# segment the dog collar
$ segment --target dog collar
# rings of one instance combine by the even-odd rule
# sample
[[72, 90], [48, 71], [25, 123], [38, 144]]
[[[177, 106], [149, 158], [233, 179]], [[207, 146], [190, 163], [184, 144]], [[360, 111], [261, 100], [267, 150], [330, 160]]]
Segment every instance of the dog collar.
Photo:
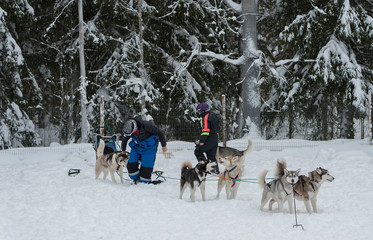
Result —
[[117, 165], [117, 170], [119, 170], [121, 166], [120, 165], [118, 162], [117, 158], [115, 158], [115, 160], [118, 166]]
[[237, 165], [233, 167], [233, 168], [228, 171], [228, 173], [232, 172], [233, 171], [237, 168]]

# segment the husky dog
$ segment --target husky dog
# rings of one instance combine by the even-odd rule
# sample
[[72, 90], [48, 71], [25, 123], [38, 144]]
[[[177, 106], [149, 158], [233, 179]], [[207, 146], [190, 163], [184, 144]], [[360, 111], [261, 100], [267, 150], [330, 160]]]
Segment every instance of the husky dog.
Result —
[[100, 138], [100, 142], [96, 152], [96, 159], [95, 172], [96, 178], [97, 180], [102, 171], [104, 174], [103, 179], [105, 180], [110, 171], [112, 182], [116, 183], [115, 177], [114, 174], [117, 169], [118, 169], [121, 180], [122, 185], [123, 183], [123, 169], [127, 164], [129, 158], [129, 154], [123, 154], [120, 152], [114, 153], [104, 154], [105, 142], [101, 139]]
[[264, 189], [262, 194], [261, 205], [260, 209], [263, 210], [264, 206], [267, 202], [273, 198], [278, 204], [279, 212], [283, 212], [284, 210], [283, 205], [286, 200], [289, 204], [289, 212], [293, 214], [293, 202], [291, 201], [293, 196], [293, 191], [292, 184], [298, 183], [298, 177], [300, 169], [293, 171], [289, 171], [283, 166], [286, 166], [286, 161], [283, 159], [278, 159], [276, 167], [276, 174], [283, 172], [282, 176], [266, 184], [265, 178], [266, 174], [267, 174], [268, 170], [264, 170], [260, 175], [258, 179], [260, 186]]
[[205, 183], [207, 172], [212, 170], [213, 169], [217, 166], [217, 162], [212, 162], [209, 160], [202, 160], [198, 162], [198, 164], [193, 168], [192, 169], [192, 164], [188, 161], [184, 162], [181, 167], [180, 191], [180, 197], [178, 198], [182, 199], [183, 194], [186, 188], [189, 187], [190, 189], [190, 197], [192, 202], [195, 202], [195, 192], [198, 186], [199, 187], [200, 187], [201, 192], [203, 201], [205, 201]]
[[225, 171], [220, 174], [218, 184], [217, 198], [221, 197], [220, 196], [220, 193], [225, 184], [226, 191], [226, 195], [228, 200], [233, 199], [235, 199], [237, 195], [237, 191], [240, 184], [241, 176], [241, 168], [239, 164], [239, 158], [238, 156], [230, 157], [231, 156], [224, 158], [219, 158], [219, 163], [224, 165], [225, 167]]
[[[317, 195], [322, 183], [326, 181], [332, 182], [335, 178], [329, 174], [328, 170], [327, 170], [320, 167], [315, 170], [309, 173], [308, 172], [308, 177], [304, 175], [299, 176], [299, 181], [295, 184], [294, 188], [295, 198], [300, 201], [304, 201], [306, 209], [308, 213], [312, 213], [310, 205], [311, 200], [312, 207], [314, 212], [317, 213]], [[272, 205], [276, 200], [272, 199], [269, 204], [269, 209], [272, 210]], [[275, 176], [278, 177], [278, 175]]]
[[245, 155], [253, 150], [253, 143], [251, 139], [247, 139], [249, 144], [246, 150], [242, 151], [229, 147], [224, 147], [218, 146], [216, 154], [216, 158], [220, 163], [221, 159], [233, 158], [236, 157], [237, 159], [237, 161], [241, 168], [242, 173], [243, 172], [245, 157]]

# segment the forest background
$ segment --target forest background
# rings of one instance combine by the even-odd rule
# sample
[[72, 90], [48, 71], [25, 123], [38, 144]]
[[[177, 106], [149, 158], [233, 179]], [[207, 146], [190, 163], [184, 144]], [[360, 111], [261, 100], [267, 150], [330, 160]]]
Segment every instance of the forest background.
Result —
[[[99, 111], [100, 97], [105, 95], [105, 118], [114, 133], [120, 133], [124, 119], [142, 113], [165, 131], [168, 140], [195, 141], [197, 128], [195, 107], [198, 102], [208, 102], [211, 106], [211, 111], [221, 117], [221, 94], [226, 96], [228, 140], [255, 133], [266, 139], [296, 138], [314, 140], [325, 140], [339, 138], [363, 138], [371, 135], [371, 95], [373, 75], [373, 0], [258, 0], [111, 0], [83, 0], [86, 80], [82, 86], [79, 58], [78, 0], [1, 0], [0, 5], [0, 149], [13, 147], [47, 145], [51, 142], [68, 143], [81, 142], [82, 130], [81, 105], [87, 110], [88, 131], [90, 137], [99, 132]], [[86, 96], [86, 100], [81, 98], [82, 91]]]

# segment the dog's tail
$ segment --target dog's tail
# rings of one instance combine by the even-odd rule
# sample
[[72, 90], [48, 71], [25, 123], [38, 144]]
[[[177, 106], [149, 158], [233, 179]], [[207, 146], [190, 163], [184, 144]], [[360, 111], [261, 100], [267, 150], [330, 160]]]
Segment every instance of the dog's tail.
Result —
[[188, 169], [194, 168], [193, 167], [190, 161], [186, 161], [184, 162], [183, 163], [181, 167], [181, 173], [182, 173]]
[[97, 149], [96, 156], [98, 158], [102, 156], [104, 151], [105, 146], [105, 142], [101, 139], [100, 140], [99, 145]]
[[260, 186], [260, 187], [264, 189], [266, 185], [267, 184], [265, 180], [265, 176], [267, 175], [268, 171], [269, 170], [266, 170], [262, 171], [258, 178], [258, 182]]
[[249, 137], [248, 141], [248, 145], [247, 149], [243, 151], [244, 156], [245, 155], [253, 150], [254, 146], [252, 141]]
[[275, 177], [277, 178], [281, 178], [284, 174], [284, 168], [285, 170], [287, 168], [287, 164], [285, 159], [281, 158], [280, 157], [277, 161], [275, 173]]

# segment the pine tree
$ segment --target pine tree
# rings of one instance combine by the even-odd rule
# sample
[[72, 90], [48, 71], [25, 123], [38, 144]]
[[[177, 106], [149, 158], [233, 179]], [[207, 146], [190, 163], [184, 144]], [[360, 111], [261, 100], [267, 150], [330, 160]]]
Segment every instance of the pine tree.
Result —
[[4, 1], [0, 8], [0, 93], [0, 148], [4, 148], [24, 146], [35, 146], [40, 144], [40, 136], [35, 132], [35, 127], [28, 114], [32, 113], [36, 108], [38, 103], [41, 99], [40, 89], [24, 60], [24, 57], [21, 48], [17, 43], [17, 36], [22, 33], [16, 31], [20, 30], [12, 27], [17, 25], [17, 20], [22, 19], [29, 19], [33, 14], [33, 9], [28, 5], [27, 1], [19, 1], [15, 3], [11, 1]]
[[265, 6], [269, 6], [268, 15], [262, 18], [260, 24], [264, 31], [270, 27], [273, 31], [262, 37], [265, 41], [263, 44], [273, 41], [266, 48], [283, 75], [282, 81], [275, 80], [274, 87], [269, 86], [266, 90], [268, 94], [266, 111], [274, 109], [280, 110], [282, 115], [277, 118], [289, 129], [288, 136], [293, 137], [295, 133], [300, 133], [307, 138], [316, 139], [330, 139], [335, 137], [354, 138], [353, 121], [357, 114], [364, 114], [367, 101], [368, 85], [368, 76], [362, 72], [362, 64], [357, 61], [358, 52], [354, 50], [360, 45], [362, 35], [366, 39], [366, 28], [370, 29], [368, 21], [364, 21], [368, 14], [357, 1], [347, 1], [325, 1], [264, 1]]

